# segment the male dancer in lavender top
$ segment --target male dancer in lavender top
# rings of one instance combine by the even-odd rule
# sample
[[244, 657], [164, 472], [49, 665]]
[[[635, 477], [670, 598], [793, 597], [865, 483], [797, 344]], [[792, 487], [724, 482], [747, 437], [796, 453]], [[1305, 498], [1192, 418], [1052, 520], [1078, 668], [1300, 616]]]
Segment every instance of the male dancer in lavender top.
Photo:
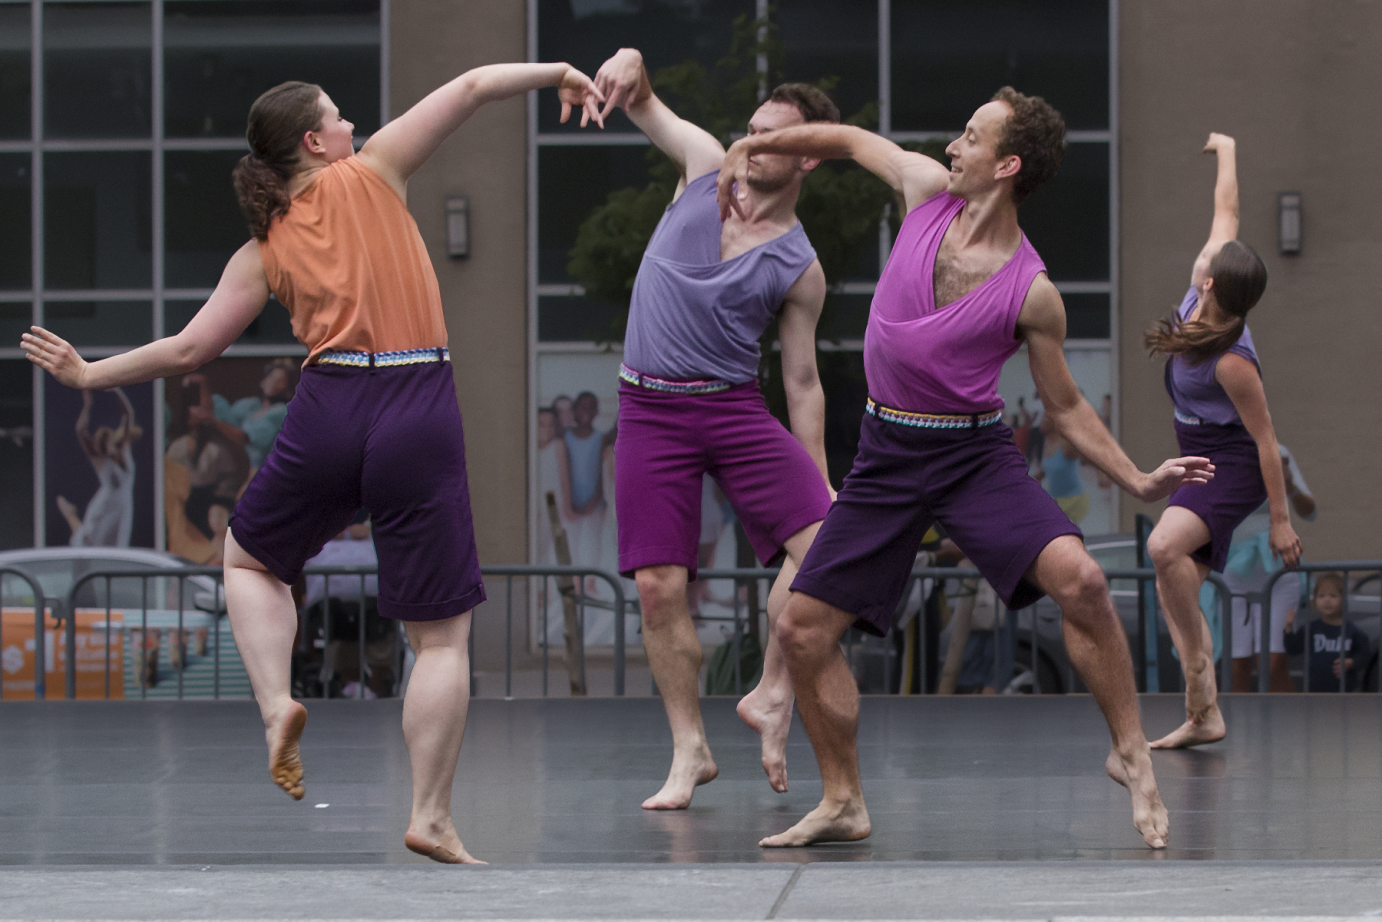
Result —
[[[768, 564], [786, 557], [768, 603], [770, 634], [761, 682], [738, 706], [739, 715], [762, 737], [762, 762], [774, 790], [786, 791], [785, 745], [793, 706], [791, 684], [770, 627], [786, 601], [787, 589], [831, 502], [823, 445], [824, 403], [815, 361], [815, 330], [826, 290], [824, 273], [794, 212], [802, 182], [818, 162], [804, 157], [763, 156], [746, 167], [746, 199], [740, 215], [722, 225], [715, 199], [715, 178], [726, 152], [713, 136], [677, 116], [653, 94], [639, 52], [624, 48], [602, 66], [595, 79], [606, 95], [606, 114], [617, 104], [682, 171], [676, 194], [647, 248], [633, 288], [621, 380], [616, 462], [620, 571], [635, 577], [642, 607], [644, 644], [673, 731], [674, 759], [663, 789], [642, 803], [645, 810], [689, 807], [694, 788], [718, 775], [701, 720], [697, 682], [703, 654], [687, 605], [687, 582], [696, 576], [703, 475], [709, 472], [734, 506], [759, 559]], [[822, 120], [838, 122], [838, 109], [816, 88], [791, 84], [778, 88], [749, 121], [751, 135]], [[758, 390], [759, 338], [774, 317], [779, 317], [782, 363], [792, 434], [770, 415]]]
[[1048, 593], [1060, 605], [1069, 656], [1109, 722], [1113, 744], [1105, 770], [1131, 791], [1135, 826], [1152, 848], [1164, 847], [1168, 828], [1138, 710], [1130, 652], [1101, 569], [1083, 547], [1080, 532], [1033, 479], [1002, 418], [996, 386], [1002, 365], [1025, 341], [1038, 393], [1057, 430], [1082, 456], [1145, 502], [1161, 498], [1186, 482], [1206, 482], [1213, 470], [1205, 458], [1167, 461], [1149, 476], [1133, 465], [1079, 392], [1066, 365], [1062, 345], [1067, 325], [1062, 301], [1017, 222], [1017, 204], [1056, 173], [1064, 146], [1064, 121], [1048, 104], [1005, 87], [974, 114], [961, 136], [947, 148], [951, 169], [860, 128], [810, 125], [742, 139], [728, 151], [718, 185], [723, 214], [740, 207], [732, 184], [743, 177], [748, 159], [770, 153], [853, 159], [890, 184], [905, 199], [907, 214], [875, 296], [865, 339], [865, 369], [870, 391], [858, 457], [802, 566], [777, 629], [801, 712], [820, 764], [824, 790], [821, 804], [790, 830], [759, 843], [768, 847], [865, 838], [871, 829], [860, 783], [856, 746], [858, 691], [837, 643], [851, 623], [880, 635], [888, 629], [922, 533], [937, 519], [1011, 609], [1022, 608]]

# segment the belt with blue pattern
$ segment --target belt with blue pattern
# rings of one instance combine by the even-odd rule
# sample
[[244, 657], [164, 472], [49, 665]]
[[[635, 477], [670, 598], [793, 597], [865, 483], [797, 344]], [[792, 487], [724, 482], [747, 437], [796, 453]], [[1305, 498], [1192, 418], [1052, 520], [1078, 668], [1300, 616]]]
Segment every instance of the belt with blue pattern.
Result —
[[1001, 422], [1003, 417], [1001, 409], [975, 414], [939, 414], [923, 413], [887, 408], [868, 397], [866, 405], [866, 412], [884, 421], [920, 428], [949, 429], [976, 429]]
[[715, 379], [678, 381], [662, 379], [638, 372], [621, 363], [619, 374], [621, 380], [633, 385], [664, 392], [691, 395], [718, 393], [729, 389], [734, 386], [731, 382]]
[[449, 349], [445, 347], [381, 352], [376, 353], [360, 352], [325, 352], [316, 357], [314, 364], [321, 364], [371, 368], [399, 366], [449, 361]]

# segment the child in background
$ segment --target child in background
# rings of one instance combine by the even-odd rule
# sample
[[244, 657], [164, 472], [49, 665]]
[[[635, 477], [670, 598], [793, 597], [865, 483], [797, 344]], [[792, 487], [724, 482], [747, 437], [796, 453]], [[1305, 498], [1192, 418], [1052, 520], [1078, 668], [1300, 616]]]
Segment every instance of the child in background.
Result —
[[1284, 636], [1285, 650], [1292, 654], [1306, 653], [1306, 690], [1310, 692], [1336, 692], [1340, 690], [1340, 671], [1345, 673], [1344, 690], [1351, 692], [1358, 690], [1359, 678], [1356, 666], [1367, 661], [1370, 643], [1364, 632], [1352, 623], [1345, 625], [1343, 618], [1344, 577], [1337, 572], [1323, 573], [1316, 580], [1311, 604], [1319, 616], [1306, 627], [1294, 629], [1294, 614], [1288, 619]]

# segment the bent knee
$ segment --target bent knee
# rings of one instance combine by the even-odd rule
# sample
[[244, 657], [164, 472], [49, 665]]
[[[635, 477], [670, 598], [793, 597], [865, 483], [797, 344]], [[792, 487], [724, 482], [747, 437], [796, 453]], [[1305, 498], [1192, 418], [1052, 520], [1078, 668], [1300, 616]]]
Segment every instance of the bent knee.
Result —
[[675, 566], [655, 566], [638, 569], [635, 575], [635, 581], [645, 622], [659, 623], [675, 615], [684, 608], [687, 586], [687, 572], [684, 568]]
[[785, 656], [791, 660], [817, 655], [822, 651], [827, 651], [838, 642], [840, 634], [830, 622], [827, 614], [829, 610], [824, 604], [808, 597], [793, 593], [775, 626], [777, 640]]
[[1102, 568], [1090, 557], [1086, 555], [1061, 578], [1051, 594], [1056, 602], [1064, 609], [1077, 610], [1100, 605], [1109, 597], [1108, 583]]

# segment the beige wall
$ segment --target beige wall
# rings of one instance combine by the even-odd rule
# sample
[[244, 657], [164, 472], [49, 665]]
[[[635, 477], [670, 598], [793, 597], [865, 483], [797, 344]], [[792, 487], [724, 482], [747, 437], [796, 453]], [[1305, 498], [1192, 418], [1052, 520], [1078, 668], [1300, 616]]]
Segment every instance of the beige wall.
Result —
[[[526, 155], [526, 103], [522, 96], [484, 107], [452, 136], [409, 183], [409, 206], [419, 226], [436, 268], [446, 315], [455, 380], [467, 437], [467, 463], [481, 560], [484, 564], [527, 563], [527, 458]], [[526, 60], [526, 16], [523, 2], [477, 3], [452, 0], [393, 0], [391, 22], [391, 110], [398, 115], [434, 89], [465, 70], [487, 63]], [[446, 194], [470, 195], [472, 248], [468, 259], [449, 259], [445, 253], [443, 205]]]
[[[1382, 34], [1382, 3], [1305, 0], [1159, 0], [1121, 4], [1121, 441], [1144, 470], [1176, 452], [1169, 400], [1164, 393], [1161, 360], [1149, 361], [1141, 347], [1141, 331], [1180, 300], [1188, 285], [1192, 260], [1208, 233], [1215, 164], [1199, 151], [1211, 129], [1237, 137], [1242, 209], [1240, 237], [1262, 253], [1271, 274], [1266, 296], [1250, 317], [1278, 438], [1292, 448], [1319, 502], [1318, 520], [1296, 525], [1310, 558], [1382, 558], [1382, 360], [1382, 327], [1376, 270], [1382, 245], [1382, 174], [1376, 163], [1382, 127], [1366, 98], [1382, 81], [1382, 59], [1375, 37]], [[1290, 257], [1277, 254], [1276, 192], [1293, 190], [1304, 193], [1303, 253]], [[1130, 530], [1135, 512], [1157, 510], [1129, 499], [1123, 503], [1123, 527]]]

